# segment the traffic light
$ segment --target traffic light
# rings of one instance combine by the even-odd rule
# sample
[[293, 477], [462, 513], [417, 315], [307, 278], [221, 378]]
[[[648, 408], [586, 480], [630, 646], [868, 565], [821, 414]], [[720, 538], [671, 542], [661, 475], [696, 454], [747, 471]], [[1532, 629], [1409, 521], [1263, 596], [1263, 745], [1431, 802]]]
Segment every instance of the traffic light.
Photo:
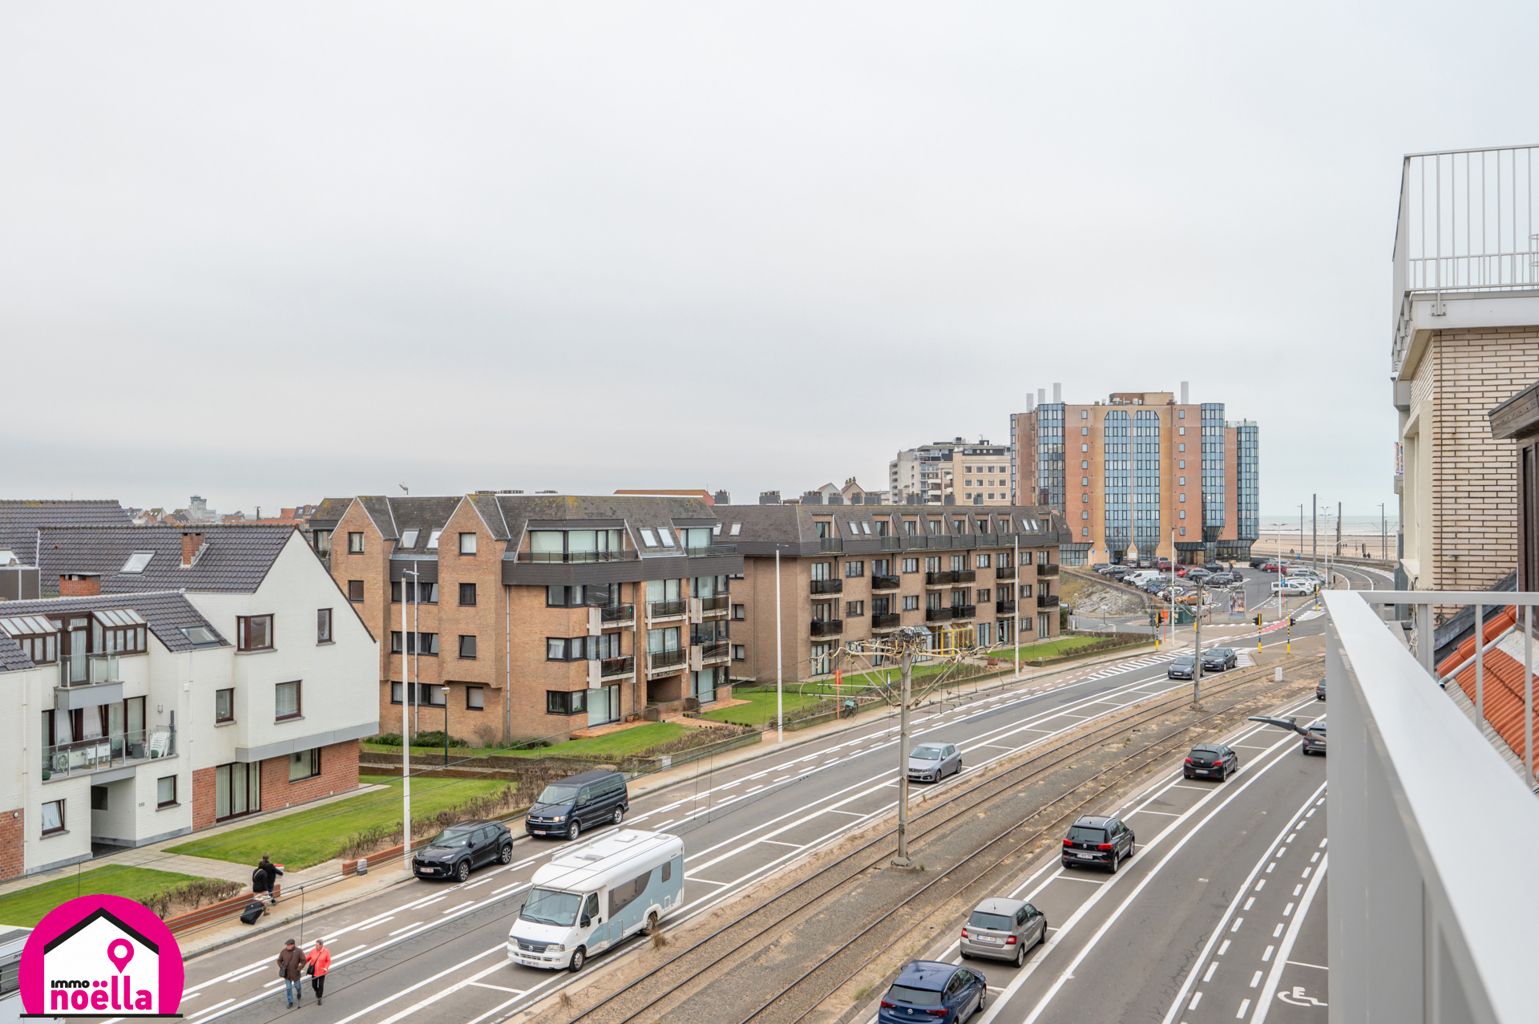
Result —
[[1258, 612], [1255, 616], [1253, 621], [1258, 628], [1262, 626], [1262, 613]]
[[1288, 624], [1290, 629], [1295, 626], [1295, 617], [1290, 615]]

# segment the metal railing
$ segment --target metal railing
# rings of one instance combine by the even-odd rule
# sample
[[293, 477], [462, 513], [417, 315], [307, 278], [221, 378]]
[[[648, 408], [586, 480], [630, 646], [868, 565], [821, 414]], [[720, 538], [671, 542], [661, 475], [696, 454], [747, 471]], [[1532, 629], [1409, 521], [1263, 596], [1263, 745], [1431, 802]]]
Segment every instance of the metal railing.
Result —
[[830, 619], [815, 619], [811, 621], [811, 636], [816, 637], [825, 637], [839, 635], [842, 631], [842, 619], [838, 618]]
[[871, 586], [872, 590], [887, 590], [898, 589], [900, 585], [900, 580], [897, 575], [879, 574], [873, 574], [871, 578]]
[[[1539, 803], [1518, 775], [1434, 681], [1429, 606], [1471, 602], [1488, 608], [1539, 603], [1537, 594], [1329, 591], [1323, 595], [1329, 617], [1326, 673], [1330, 688], [1327, 812], [1330, 828], [1328, 856], [1321, 860], [1319, 874], [1329, 870], [1330, 1019], [1489, 1024], [1532, 1018], [1531, 929], [1539, 914], [1539, 890], [1528, 871], [1515, 878], [1507, 872], [1472, 868], [1472, 850], [1498, 821], [1501, 845], [1512, 850], [1539, 850]], [[1375, 605], [1411, 605], [1414, 627], [1409, 650], [1403, 629], [1384, 622]], [[1259, 1000], [1272, 999], [1275, 979]]]
[[635, 660], [633, 656], [624, 656], [620, 657], [606, 658], [600, 660], [600, 678], [606, 678], [621, 676], [628, 676], [633, 674]]
[[633, 550], [603, 551], [523, 552], [520, 557], [524, 561], [532, 563], [563, 563], [580, 564], [619, 561], [638, 560], [638, 554]]
[[963, 604], [961, 605], [952, 605], [952, 619], [970, 619], [976, 616], [976, 604]]
[[176, 755], [175, 731], [168, 728], [128, 731], [43, 747], [41, 767], [45, 778], [95, 772]]
[[1392, 370], [1398, 373], [1410, 338], [1413, 295], [1539, 289], [1539, 243], [1536, 239], [1533, 194], [1535, 145], [1410, 154], [1404, 157], [1394, 246]]
[[623, 604], [604, 607], [600, 609], [600, 618], [605, 623], [618, 623], [634, 620], [635, 614], [634, 604]]
[[1017, 607], [1016, 601], [1012, 600], [996, 600], [995, 607], [997, 613], [1011, 613], [1015, 611]]
[[1037, 566], [1037, 574], [1039, 578], [1045, 576], [1055, 576], [1059, 575], [1060, 567], [1058, 563], [1039, 563]]
[[1058, 607], [1060, 603], [1059, 595], [1053, 594], [1037, 594], [1037, 605], [1038, 609], [1054, 608]]
[[832, 537], [819, 538], [819, 552], [834, 553], [842, 552], [843, 548], [842, 538]]
[[1013, 566], [996, 567], [995, 573], [996, 579], [1003, 581], [1012, 580], [1016, 578], [1016, 568]]
[[648, 619], [654, 619], [680, 616], [686, 613], [687, 606], [684, 601], [672, 600], [674, 601], [656, 601], [648, 603]]
[[946, 621], [953, 618], [953, 609], [948, 607], [942, 607], [938, 608], [926, 608], [926, 621]]
[[649, 671], [660, 669], [674, 668], [683, 664], [687, 659], [688, 654], [687, 649], [678, 649], [647, 653], [647, 666]]
[[123, 682], [117, 654], [90, 654], [86, 655], [61, 656], [59, 662], [59, 687], [75, 687]]
[[810, 593], [817, 595], [834, 594], [841, 593], [843, 589], [843, 579], [837, 578], [833, 579], [812, 579]]
[[947, 571], [926, 571], [925, 576], [925, 586], [941, 586], [956, 583], [958, 580], [956, 571], [945, 570]]
[[718, 595], [716, 596], [702, 598], [702, 613], [709, 614], [726, 613], [728, 610], [728, 602], [729, 600], [727, 595]]
[[729, 657], [730, 649], [728, 641], [724, 640], [706, 642], [702, 645], [702, 659], [707, 662], [725, 659]]
[[895, 628], [899, 625], [900, 617], [898, 613], [873, 613], [870, 620], [872, 629], [884, 629]]
[[686, 554], [690, 557], [706, 557], [732, 555], [737, 553], [738, 547], [734, 544], [723, 544], [713, 542], [705, 545], [690, 545], [685, 548]]

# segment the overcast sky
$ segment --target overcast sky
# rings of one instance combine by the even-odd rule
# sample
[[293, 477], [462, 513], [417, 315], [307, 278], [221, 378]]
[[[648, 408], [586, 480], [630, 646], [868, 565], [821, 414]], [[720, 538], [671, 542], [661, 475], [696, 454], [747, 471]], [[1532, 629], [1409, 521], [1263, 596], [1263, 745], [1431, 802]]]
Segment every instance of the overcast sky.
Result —
[[1390, 253], [1403, 152], [1536, 141], [1532, 71], [1539, 5], [1514, 4], [958, 3], [271, 3], [10, 3], [0, 23], [0, 496], [116, 496], [128, 504], [180, 505], [195, 492], [223, 511], [361, 493], [513, 487], [593, 491], [639, 486], [728, 487], [739, 501], [855, 476], [880, 488], [895, 449], [957, 434], [1008, 441], [1008, 418], [1033, 390], [1061, 380], [1068, 401], [1192, 382], [1192, 397], [1261, 423], [1262, 512], [1283, 514], [1314, 491], [1363, 515], [1390, 500], [1395, 423], [1389, 389]]

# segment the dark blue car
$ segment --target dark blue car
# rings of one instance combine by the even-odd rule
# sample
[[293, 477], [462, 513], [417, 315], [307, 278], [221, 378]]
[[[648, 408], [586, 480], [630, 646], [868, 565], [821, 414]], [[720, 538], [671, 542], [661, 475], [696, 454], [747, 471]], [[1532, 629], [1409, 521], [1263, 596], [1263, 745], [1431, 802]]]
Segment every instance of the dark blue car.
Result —
[[968, 968], [941, 962], [917, 960], [907, 963], [881, 1001], [878, 1018], [879, 1024], [905, 1024], [922, 1021], [928, 1024], [959, 1024], [983, 1009], [986, 996], [986, 983], [982, 975]]

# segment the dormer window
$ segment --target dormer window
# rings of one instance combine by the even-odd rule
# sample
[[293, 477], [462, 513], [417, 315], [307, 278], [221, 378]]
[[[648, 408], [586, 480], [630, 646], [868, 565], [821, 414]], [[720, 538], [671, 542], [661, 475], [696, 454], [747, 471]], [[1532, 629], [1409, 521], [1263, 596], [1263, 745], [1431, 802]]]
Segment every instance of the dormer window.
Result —
[[150, 551], [136, 551], [131, 554], [122, 567], [121, 574], [137, 574], [142, 573], [152, 559], [154, 552]]
[[673, 535], [670, 529], [666, 527], [658, 527], [657, 532], [663, 546], [670, 547], [674, 547], [674, 540]]
[[442, 531], [436, 529], [431, 531], [427, 545], [427, 550], [437, 550]]
[[129, 654], [146, 652], [147, 627], [143, 619], [135, 612], [129, 609], [103, 609], [92, 613], [92, 654]]
[[0, 619], [0, 630], [12, 638], [35, 665], [55, 663], [58, 657], [58, 627], [50, 620], [40, 616], [19, 616]]
[[416, 529], [409, 529], [403, 532], [400, 541], [400, 547], [404, 549], [414, 548], [416, 546], [420, 531]]

